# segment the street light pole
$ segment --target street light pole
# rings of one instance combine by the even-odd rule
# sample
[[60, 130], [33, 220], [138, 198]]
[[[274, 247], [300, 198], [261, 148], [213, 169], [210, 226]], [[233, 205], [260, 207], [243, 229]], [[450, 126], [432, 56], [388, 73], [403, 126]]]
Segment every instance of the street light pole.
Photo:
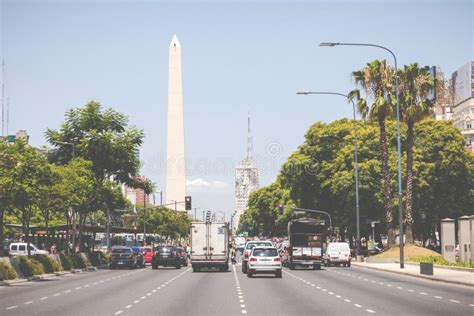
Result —
[[404, 267], [404, 250], [403, 217], [403, 206], [402, 185], [401, 162], [401, 148], [400, 125], [400, 117], [399, 94], [399, 87], [397, 59], [393, 51], [386, 47], [379, 45], [367, 43], [351, 43], [329, 42], [321, 42], [320, 46], [326, 47], [343, 46], [356, 46], [373, 47], [385, 50], [391, 54], [394, 60], [395, 72], [395, 84], [397, 103], [396, 109], [397, 111], [397, 148], [398, 170], [398, 185], [399, 207], [399, 226], [400, 234], [399, 232], [400, 255], [400, 268], [403, 269]]
[[356, 204], [356, 234], [357, 238], [356, 249], [356, 255], [360, 254], [360, 223], [359, 200], [359, 191], [358, 168], [358, 152], [357, 131], [356, 110], [354, 101], [345, 94], [334, 92], [318, 92], [310, 91], [308, 92], [297, 92], [297, 95], [308, 95], [312, 94], [319, 95], [332, 95], [341, 96], [352, 102], [353, 109], [354, 131], [354, 148], [355, 170], [355, 182]]

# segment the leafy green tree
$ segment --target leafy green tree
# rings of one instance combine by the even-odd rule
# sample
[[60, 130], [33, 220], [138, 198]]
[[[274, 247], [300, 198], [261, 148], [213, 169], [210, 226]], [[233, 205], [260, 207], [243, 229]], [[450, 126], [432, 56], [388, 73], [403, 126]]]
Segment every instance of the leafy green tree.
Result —
[[413, 216], [413, 159], [414, 135], [414, 127], [416, 123], [427, 117], [431, 114], [434, 103], [428, 99], [429, 94], [435, 89], [435, 80], [426, 68], [421, 68], [415, 63], [405, 66], [398, 74], [400, 81], [400, 107], [401, 117], [407, 126], [406, 153], [406, 172], [405, 215], [406, 243], [413, 243], [413, 225], [414, 221]]
[[11, 171], [11, 175], [14, 185], [11, 189], [11, 209], [13, 213], [21, 223], [25, 240], [28, 244], [28, 255], [30, 255], [30, 249], [29, 245], [30, 241], [30, 225], [32, 217], [38, 212], [40, 206], [39, 202], [41, 198], [42, 190], [45, 186], [51, 185], [53, 181], [53, 174], [49, 163], [45, 154], [30, 146], [20, 139], [10, 146], [16, 153], [15, 166]]
[[[352, 73], [353, 78], [357, 86], [362, 90], [357, 89], [351, 92], [350, 96], [357, 99], [357, 106], [359, 111], [362, 116], [378, 123], [380, 134], [380, 150], [383, 178], [384, 198], [385, 220], [388, 238], [388, 246], [392, 246], [394, 243], [392, 193], [390, 181], [389, 161], [386, 130], [386, 120], [392, 116], [394, 106], [396, 100], [393, 87], [394, 79], [394, 69], [387, 64], [386, 60], [381, 61], [375, 60], [362, 69]], [[361, 98], [361, 90], [365, 93], [366, 98]]]
[[[143, 131], [128, 125], [128, 120], [126, 116], [109, 108], [103, 109], [98, 102], [91, 101], [83, 107], [69, 110], [66, 114], [66, 119], [58, 130], [48, 129], [45, 135], [48, 141], [54, 148], [49, 152], [51, 161], [61, 164], [67, 163], [72, 157], [72, 146], [66, 146], [60, 143], [70, 143], [74, 145], [74, 154], [92, 162], [91, 169], [95, 178], [93, 190], [86, 207], [77, 210], [80, 217], [80, 227], [84, 223], [87, 215], [98, 210], [96, 206], [101, 204], [96, 200], [115, 202], [110, 196], [100, 197], [100, 193], [109, 193], [108, 188], [111, 178], [114, 182], [132, 185], [134, 176], [138, 174], [140, 166], [137, 152], [143, 141], [144, 136]], [[110, 213], [114, 208], [110, 204], [106, 208]], [[112, 214], [108, 214], [109, 219]]]

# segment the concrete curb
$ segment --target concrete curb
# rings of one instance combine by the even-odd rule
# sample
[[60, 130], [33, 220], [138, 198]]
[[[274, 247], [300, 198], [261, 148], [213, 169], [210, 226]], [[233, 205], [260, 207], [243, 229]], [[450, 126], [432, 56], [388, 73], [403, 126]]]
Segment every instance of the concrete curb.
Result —
[[397, 271], [393, 270], [380, 268], [376, 267], [364, 266], [366, 265], [356, 263], [352, 263], [353, 266], [380, 271], [387, 272], [409, 276], [433, 281], [437, 281], [452, 284], [461, 285], [470, 287], [474, 287], [474, 284], [451, 280], [443, 279], [435, 277], [430, 277], [430, 276], [414, 274], [401, 271]]
[[22, 283], [31, 281], [35, 281], [52, 277], [58, 276], [62, 276], [79, 273], [86, 272], [93, 272], [97, 270], [97, 268], [95, 267], [88, 267], [90, 268], [82, 269], [72, 269], [68, 271], [59, 271], [51, 274], [47, 274], [37, 275], [26, 278], [19, 278], [12, 280], [8, 280], [0, 281], [0, 286], [8, 286]]

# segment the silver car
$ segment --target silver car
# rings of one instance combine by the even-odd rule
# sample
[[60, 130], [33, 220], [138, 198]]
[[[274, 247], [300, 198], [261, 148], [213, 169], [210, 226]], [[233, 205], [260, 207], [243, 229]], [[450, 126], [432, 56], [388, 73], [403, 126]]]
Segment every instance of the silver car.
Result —
[[276, 248], [274, 247], [255, 247], [250, 254], [247, 263], [247, 275], [250, 279], [254, 274], [274, 274], [278, 278], [282, 278], [282, 266], [281, 259]]

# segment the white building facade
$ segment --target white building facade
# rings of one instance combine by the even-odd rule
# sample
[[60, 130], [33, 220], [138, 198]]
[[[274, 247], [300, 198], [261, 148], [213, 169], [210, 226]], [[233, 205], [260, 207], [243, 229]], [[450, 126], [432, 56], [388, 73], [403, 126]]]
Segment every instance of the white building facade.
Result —
[[453, 123], [461, 132], [465, 138], [465, 145], [467, 150], [474, 152], [474, 62], [469, 62], [456, 71], [452, 76], [454, 92]]
[[233, 225], [235, 231], [239, 226], [241, 215], [244, 213], [248, 206], [249, 195], [253, 191], [259, 188], [259, 172], [253, 158], [253, 141], [250, 129], [250, 115], [248, 121], [248, 132], [247, 153], [247, 157], [238, 164], [235, 169], [235, 191], [236, 213]]

